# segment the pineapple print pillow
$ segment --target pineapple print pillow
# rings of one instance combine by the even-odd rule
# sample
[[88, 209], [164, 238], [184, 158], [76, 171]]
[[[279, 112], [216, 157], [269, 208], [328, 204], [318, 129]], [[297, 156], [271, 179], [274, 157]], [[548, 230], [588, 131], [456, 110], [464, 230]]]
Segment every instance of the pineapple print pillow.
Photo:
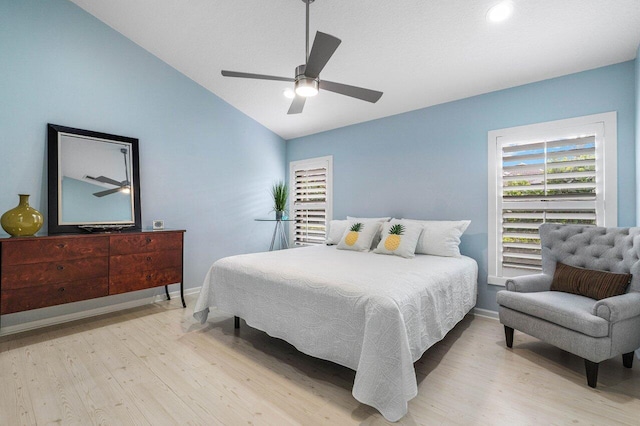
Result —
[[381, 240], [374, 252], [382, 254], [389, 254], [401, 256], [407, 258], [411, 258], [415, 256], [415, 251], [422, 231], [422, 227], [416, 224], [403, 221], [394, 220], [383, 224], [381, 236]]
[[381, 223], [368, 221], [359, 221], [349, 221], [347, 228], [337, 246], [337, 249], [361, 251], [369, 251], [374, 238], [380, 230]]

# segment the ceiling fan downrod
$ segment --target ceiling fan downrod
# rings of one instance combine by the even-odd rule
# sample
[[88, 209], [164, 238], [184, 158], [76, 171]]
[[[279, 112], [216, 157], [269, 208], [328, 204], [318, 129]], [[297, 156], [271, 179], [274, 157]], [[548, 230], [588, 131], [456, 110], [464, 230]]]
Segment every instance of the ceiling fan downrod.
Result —
[[314, 2], [316, 0], [302, 0], [306, 5], [306, 43], [305, 48], [306, 46], [305, 55], [305, 66], [308, 62], [309, 58], [309, 30], [310, 14], [309, 7], [310, 3]]
[[309, 35], [310, 9], [309, 5], [315, 0], [302, 0], [306, 6], [306, 30], [305, 37], [306, 35], [305, 52], [305, 63], [297, 67], [296, 68], [294, 88], [296, 95], [304, 97], [311, 97], [317, 95], [319, 91], [319, 77], [311, 78], [305, 75], [306, 69], [309, 62]]

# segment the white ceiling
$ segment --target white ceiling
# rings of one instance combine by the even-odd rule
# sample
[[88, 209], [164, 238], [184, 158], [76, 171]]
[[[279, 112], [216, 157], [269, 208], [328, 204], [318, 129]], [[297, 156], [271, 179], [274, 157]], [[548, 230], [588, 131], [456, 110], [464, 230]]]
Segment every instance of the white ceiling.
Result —
[[76, 4], [229, 103], [287, 140], [294, 138], [484, 93], [634, 59], [640, 40], [640, 0], [513, 0], [515, 7], [511, 20], [497, 24], [487, 23], [485, 13], [500, 0], [317, 0], [311, 4], [311, 43], [317, 30], [336, 36], [343, 42], [320, 75], [322, 79], [383, 91], [384, 95], [376, 105], [325, 91], [307, 100], [303, 114], [287, 115], [290, 101], [281, 94], [291, 83], [221, 77], [220, 70], [227, 70], [292, 77], [296, 66], [305, 62], [305, 4], [299, 0], [73, 0]]

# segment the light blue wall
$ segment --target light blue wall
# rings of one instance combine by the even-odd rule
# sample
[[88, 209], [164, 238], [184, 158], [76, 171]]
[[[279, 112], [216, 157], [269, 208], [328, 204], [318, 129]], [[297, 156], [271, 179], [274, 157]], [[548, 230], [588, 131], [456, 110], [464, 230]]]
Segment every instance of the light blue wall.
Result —
[[[635, 68], [635, 90], [636, 108], [635, 129], [636, 135], [636, 165], [640, 164], [640, 46], [639, 46], [636, 53]], [[640, 197], [637, 197], [636, 202], [636, 225], [640, 225]], [[640, 188], [640, 167], [636, 167], [636, 189]]]
[[347, 215], [404, 217], [420, 219], [471, 219], [472, 223], [462, 238], [461, 251], [479, 261], [479, 308], [496, 310], [495, 293], [500, 287], [487, 285], [487, 200], [488, 194], [487, 159], [488, 151], [487, 132], [491, 130], [611, 111], [618, 112], [618, 176], [619, 226], [635, 225], [635, 126], [634, 61], [615, 65], [478, 96], [292, 140], [287, 142], [287, 161], [333, 154], [334, 176], [334, 218], [341, 219]]
[[[166, 227], [185, 229], [185, 287], [200, 286], [211, 263], [224, 255], [267, 250], [272, 230], [264, 223], [256, 223], [253, 218], [270, 215], [269, 190], [273, 182], [285, 176], [285, 141], [73, 4], [64, 0], [0, 0], [0, 214], [18, 204], [18, 193], [31, 194], [31, 205], [46, 213], [46, 124], [50, 123], [137, 138], [140, 142], [141, 193], [143, 226], [150, 227], [151, 220], [164, 219]], [[144, 292], [2, 317], [2, 326], [148, 295]]]

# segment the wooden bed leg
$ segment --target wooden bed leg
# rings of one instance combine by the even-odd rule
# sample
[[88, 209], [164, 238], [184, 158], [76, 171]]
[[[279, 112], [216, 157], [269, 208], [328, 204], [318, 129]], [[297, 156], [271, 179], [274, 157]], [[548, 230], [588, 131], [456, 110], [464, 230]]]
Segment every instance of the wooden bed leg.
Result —
[[623, 354], [623, 363], [624, 367], [628, 368], [632, 368], [634, 357], [635, 352], [629, 352], [631, 353], [627, 353]]
[[599, 363], [592, 362], [584, 358], [587, 379], [588, 385], [593, 388], [596, 388], [598, 372]]
[[240, 327], [240, 318], [238, 316], [234, 316], [234, 327], [235, 329], [239, 329]]
[[512, 348], [513, 344], [514, 333], [514, 329], [505, 325], [504, 327], [505, 333], [506, 343], [507, 347]]

